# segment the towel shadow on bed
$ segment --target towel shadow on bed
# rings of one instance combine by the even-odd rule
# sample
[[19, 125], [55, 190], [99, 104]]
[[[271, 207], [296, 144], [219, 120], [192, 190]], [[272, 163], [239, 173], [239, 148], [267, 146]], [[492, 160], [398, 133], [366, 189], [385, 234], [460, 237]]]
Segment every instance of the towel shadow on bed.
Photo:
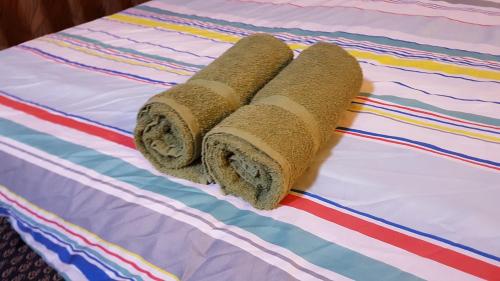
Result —
[[[315, 157], [312, 162], [310, 166], [302, 176], [296, 182], [293, 187], [304, 191], [310, 188], [315, 182], [322, 164], [331, 156], [333, 147], [337, 145], [343, 136], [338, 134], [332, 133], [330, 140], [320, 149]], [[360, 92], [365, 93], [372, 93], [374, 89], [374, 86], [372, 82], [364, 78]], [[346, 127], [350, 127], [357, 117], [357, 114], [353, 114], [351, 118], [342, 120]]]

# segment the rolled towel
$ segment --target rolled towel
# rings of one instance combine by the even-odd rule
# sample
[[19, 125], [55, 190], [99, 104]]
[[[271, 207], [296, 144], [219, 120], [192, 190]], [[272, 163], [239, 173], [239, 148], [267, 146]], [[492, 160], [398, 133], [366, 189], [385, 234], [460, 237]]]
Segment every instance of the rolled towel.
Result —
[[362, 83], [362, 72], [358, 62], [343, 49], [333, 44], [325, 43], [318, 43], [305, 50], [270, 82], [257, 93], [250, 104], [242, 107], [224, 120], [207, 133], [203, 141], [203, 161], [210, 175], [221, 186], [225, 193], [240, 196], [258, 209], [274, 209], [288, 192], [296, 179], [304, 173], [319, 148], [330, 139], [340, 116], [349, 104], [351, 99], [358, 94]]
[[164, 92], [150, 98], [139, 111], [134, 136], [136, 146], [141, 153], [161, 172], [200, 183], [207, 183], [209, 179], [203, 168], [200, 157], [202, 137], [207, 132], [224, 118], [244, 104], [248, 104], [254, 94], [276, 75], [293, 59], [293, 53], [285, 43], [267, 34], [255, 34], [242, 39], [211, 63], [193, 76], [186, 83], [175, 86]]

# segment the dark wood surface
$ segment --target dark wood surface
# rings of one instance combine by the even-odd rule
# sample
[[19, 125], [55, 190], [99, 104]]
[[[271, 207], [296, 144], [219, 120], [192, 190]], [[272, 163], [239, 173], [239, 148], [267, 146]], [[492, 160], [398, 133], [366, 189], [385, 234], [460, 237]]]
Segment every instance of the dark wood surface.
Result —
[[59, 31], [63, 29], [115, 13], [147, 1], [148, 0], [0, 0], [0, 49], [6, 48], [43, 35]]

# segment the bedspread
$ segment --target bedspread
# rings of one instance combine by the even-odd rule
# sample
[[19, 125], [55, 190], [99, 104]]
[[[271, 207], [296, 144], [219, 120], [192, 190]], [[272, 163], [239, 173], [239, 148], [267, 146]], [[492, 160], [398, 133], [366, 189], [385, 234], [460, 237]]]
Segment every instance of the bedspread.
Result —
[[[491, 1], [451, 0], [324, 0], [218, 0], [210, 1], [156, 0], [100, 19], [18, 45], [0, 52], [0, 214], [7, 217], [25, 241], [66, 278], [73, 280], [411, 280], [419, 279], [446, 280], [500, 279], [500, 4]], [[241, 38], [255, 32], [267, 32], [287, 42], [296, 55], [319, 40], [341, 45], [360, 61], [365, 77], [361, 93], [352, 102], [330, 142], [276, 210], [260, 212], [238, 198], [223, 195], [218, 185], [201, 185], [160, 174], [135, 150], [132, 135], [137, 111], [148, 98], [186, 80]]]

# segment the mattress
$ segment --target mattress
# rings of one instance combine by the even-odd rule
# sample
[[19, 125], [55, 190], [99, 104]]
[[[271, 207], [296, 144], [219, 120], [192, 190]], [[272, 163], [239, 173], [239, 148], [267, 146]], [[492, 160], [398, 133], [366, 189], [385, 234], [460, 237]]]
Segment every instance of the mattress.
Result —
[[[7, 217], [25, 242], [68, 280], [444, 280], [500, 279], [500, 4], [492, 1], [450, 0], [438, 1], [416, 0], [273, 0], [219, 0], [209, 1], [156, 0], [100, 19], [18, 45], [0, 52], [0, 214]], [[132, 136], [137, 111], [149, 97], [182, 82], [216, 58], [240, 38], [256, 32], [267, 32], [287, 42], [297, 56], [304, 48], [319, 41], [333, 42], [345, 48], [360, 61], [365, 77], [360, 95], [354, 99], [328, 144], [276, 210], [258, 211], [239, 198], [223, 195], [218, 185], [200, 185], [158, 173], [135, 149]]]

